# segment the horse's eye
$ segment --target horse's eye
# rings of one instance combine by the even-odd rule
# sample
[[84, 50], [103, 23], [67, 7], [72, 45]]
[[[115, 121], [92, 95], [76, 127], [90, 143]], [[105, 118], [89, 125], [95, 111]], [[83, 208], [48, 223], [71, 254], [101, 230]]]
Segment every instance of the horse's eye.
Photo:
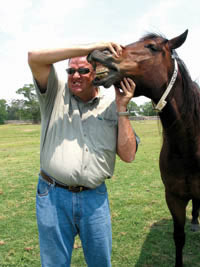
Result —
[[158, 50], [156, 46], [152, 44], [149, 44], [144, 46], [149, 49], [153, 52], [157, 52]]

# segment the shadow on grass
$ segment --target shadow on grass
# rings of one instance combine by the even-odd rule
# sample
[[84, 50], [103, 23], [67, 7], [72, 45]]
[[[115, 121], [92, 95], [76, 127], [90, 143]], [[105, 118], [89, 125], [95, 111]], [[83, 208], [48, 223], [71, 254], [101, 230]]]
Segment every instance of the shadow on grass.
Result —
[[[173, 238], [173, 224], [172, 220], [164, 219], [160, 221], [155, 223], [151, 226], [149, 234], [148, 234], [144, 243], [142, 246], [140, 255], [138, 260], [135, 266], [138, 267], [165, 267], [174, 266], [175, 258], [175, 248]], [[187, 220], [185, 228], [186, 237], [186, 241], [185, 246], [183, 251], [183, 255], [184, 267], [200, 267], [200, 256], [199, 252], [200, 246], [200, 232], [192, 232], [190, 229], [190, 224], [189, 220]]]

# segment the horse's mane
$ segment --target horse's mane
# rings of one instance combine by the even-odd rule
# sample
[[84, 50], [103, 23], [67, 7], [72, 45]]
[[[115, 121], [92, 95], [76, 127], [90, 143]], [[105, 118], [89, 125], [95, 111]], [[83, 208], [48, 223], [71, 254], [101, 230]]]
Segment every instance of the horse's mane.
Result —
[[162, 41], [167, 41], [167, 38], [162, 34], [152, 32], [148, 32], [150, 33], [147, 33], [140, 38], [139, 41], [143, 41], [151, 39], [153, 39], [153, 40], [158, 38], [162, 38], [164, 40]]
[[[183, 88], [183, 99], [182, 114], [188, 122], [190, 124], [189, 122], [194, 121], [194, 120], [199, 122], [200, 120], [200, 88], [198, 84], [198, 83], [193, 81], [187, 68], [184, 62], [183, 61], [178, 55], [174, 49], [172, 52], [175, 57], [177, 61], [179, 70], [182, 78]], [[155, 33], [147, 33], [138, 41], [143, 41], [151, 39], [156, 40], [157, 38], [161, 38], [163, 39], [163, 43], [167, 42], [168, 40], [164, 35]]]
[[200, 92], [199, 85], [195, 82], [193, 81], [187, 68], [184, 62], [178, 57], [176, 57], [177, 62], [178, 64], [179, 70], [181, 74], [183, 85], [183, 99], [184, 97], [183, 106], [183, 114], [187, 115], [187, 117], [189, 117], [193, 120], [199, 120], [200, 118]]

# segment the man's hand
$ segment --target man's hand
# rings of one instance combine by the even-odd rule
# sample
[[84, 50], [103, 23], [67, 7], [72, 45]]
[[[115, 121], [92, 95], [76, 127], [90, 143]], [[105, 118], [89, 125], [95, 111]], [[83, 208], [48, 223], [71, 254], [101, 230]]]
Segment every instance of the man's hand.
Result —
[[109, 49], [112, 54], [117, 57], [121, 56], [122, 54], [123, 46], [120, 45], [114, 42], [102, 42], [98, 43], [92, 44], [92, 50], [98, 49], [96, 50], [102, 50]]
[[[136, 139], [129, 119], [128, 116], [119, 116], [118, 123], [118, 133], [117, 152], [118, 154], [121, 159], [126, 162], [131, 162], [134, 160], [136, 151]], [[122, 89], [115, 87], [116, 95], [116, 99], [117, 111], [120, 112], [126, 112], [128, 103], [134, 95], [135, 89], [135, 83], [129, 78], [124, 78], [120, 83]]]
[[133, 80], [129, 78], [124, 78], [123, 81], [120, 82], [122, 89], [115, 87], [116, 96], [116, 100], [117, 110], [119, 112], [123, 112], [127, 110], [127, 106], [132, 97], [133, 98], [136, 86]]

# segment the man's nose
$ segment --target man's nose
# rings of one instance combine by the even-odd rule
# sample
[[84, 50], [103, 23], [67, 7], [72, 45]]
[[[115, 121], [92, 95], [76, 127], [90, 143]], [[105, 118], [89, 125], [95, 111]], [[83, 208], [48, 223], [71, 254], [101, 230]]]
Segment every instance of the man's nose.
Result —
[[73, 75], [74, 78], [80, 77], [80, 75], [78, 71], [75, 71], [75, 73]]

